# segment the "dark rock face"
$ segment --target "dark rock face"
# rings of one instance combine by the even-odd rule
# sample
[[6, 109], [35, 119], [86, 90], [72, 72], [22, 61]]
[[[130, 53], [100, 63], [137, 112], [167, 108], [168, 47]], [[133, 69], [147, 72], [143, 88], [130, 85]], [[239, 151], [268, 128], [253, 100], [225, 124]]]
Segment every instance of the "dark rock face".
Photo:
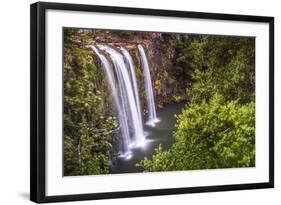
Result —
[[145, 45], [147, 53], [149, 60], [153, 84], [157, 107], [160, 108], [167, 104], [174, 102], [176, 97], [179, 96], [183, 99], [186, 99], [185, 88], [186, 82], [179, 81], [177, 77], [178, 73], [175, 71], [173, 61], [174, 63], [175, 52], [175, 48], [177, 41], [177, 34], [163, 34], [157, 33], [159, 34], [152, 35], [151, 41], [150, 41]]
[[[176, 50], [175, 48], [177, 43], [177, 34], [148, 33], [146, 33], [145, 39], [138, 40], [140, 44], [145, 48], [147, 57], [149, 62], [150, 69], [153, 87], [156, 104], [157, 108], [161, 108], [167, 104], [172, 103], [178, 100], [186, 100], [186, 93], [185, 89], [187, 82], [183, 79], [179, 81], [177, 77], [180, 75], [174, 68], [174, 61]], [[137, 69], [141, 69], [140, 61], [137, 59], [135, 60]], [[136, 51], [135, 58], [138, 58], [138, 51]]]

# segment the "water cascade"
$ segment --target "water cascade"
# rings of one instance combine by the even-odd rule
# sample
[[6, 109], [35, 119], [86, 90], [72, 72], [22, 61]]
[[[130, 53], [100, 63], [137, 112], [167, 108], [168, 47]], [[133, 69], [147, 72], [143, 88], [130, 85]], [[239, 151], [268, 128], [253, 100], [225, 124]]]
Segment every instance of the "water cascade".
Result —
[[155, 106], [154, 96], [153, 92], [151, 79], [149, 67], [146, 55], [144, 49], [141, 45], [138, 45], [138, 48], [140, 53], [143, 71], [144, 73], [144, 78], [146, 94], [147, 98], [148, 116], [148, 120], [146, 123], [146, 124], [151, 126], [155, 126], [156, 123], [160, 121], [159, 120], [156, 115], [156, 111]]
[[97, 54], [102, 63], [102, 67], [104, 70], [108, 79], [109, 84], [110, 88], [116, 108], [119, 121], [121, 134], [123, 139], [122, 148], [122, 156], [125, 158], [129, 158], [131, 157], [131, 153], [129, 147], [131, 143], [129, 128], [128, 120], [126, 115], [124, 115], [126, 105], [124, 103], [119, 97], [118, 91], [115, 86], [116, 84], [113, 72], [109, 62], [108, 61], [105, 56], [101, 54], [95, 46], [90, 46], [93, 51]]
[[[97, 45], [98, 49], [94, 46], [89, 46], [97, 55], [102, 62], [102, 66], [108, 79], [110, 89], [116, 109], [118, 119], [120, 126], [120, 133], [122, 136], [122, 149], [119, 157], [127, 159], [130, 159], [132, 155], [131, 149], [145, 146], [147, 140], [144, 133], [142, 117], [142, 112], [137, 81], [133, 59], [130, 54], [126, 49], [121, 47], [120, 52], [106, 45]], [[144, 76], [145, 89], [147, 98], [148, 116], [147, 124], [153, 126], [159, 121], [157, 118], [156, 113], [153, 92], [150, 73], [148, 64], [145, 52], [142, 46], [138, 44], [138, 48], [140, 53]], [[101, 50], [109, 55], [113, 65], [113, 68], [107, 59], [99, 50]]]
[[129, 145], [130, 148], [139, 147], [143, 147], [146, 142], [141, 118], [139, 115], [141, 109], [136, 100], [135, 95], [138, 99], [138, 93], [135, 93], [135, 89], [133, 88], [129, 66], [125, 63], [125, 59], [123, 55], [112, 48], [108, 46], [100, 45], [99, 46], [100, 49], [103, 50], [109, 54], [114, 66], [114, 68], [116, 75], [119, 93], [119, 97], [122, 102], [124, 106], [124, 111], [121, 117], [125, 116], [130, 128], [131, 142]]
[[[138, 114], [139, 119], [141, 122], [141, 126], [142, 124], [142, 115], [140, 101], [139, 92], [136, 78], [135, 69], [132, 57], [131, 56], [127, 50], [121, 47], [121, 50], [125, 58], [130, 69], [130, 74], [133, 87], [134, 91], [134, 95], [136, 103]], [[143, 130], [143, 127], [142, 128]]]

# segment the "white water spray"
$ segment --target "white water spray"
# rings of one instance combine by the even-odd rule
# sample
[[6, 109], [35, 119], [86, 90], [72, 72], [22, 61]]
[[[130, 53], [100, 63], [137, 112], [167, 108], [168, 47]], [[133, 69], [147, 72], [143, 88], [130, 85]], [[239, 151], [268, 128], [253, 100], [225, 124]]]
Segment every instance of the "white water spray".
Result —
[[124, 105], [124, 112], [121, 117], [123, 116], [127, 116], [128, 123], [131, 128], [130, 133], [133, 137], [129, 146], [130, 147], [144, 147], [146, 142], [141, 118], [139, 116], [140, 110], [141, 110], [139, 105], [137, 105], [137, 101], [135, 97], [138, 95], [133, 88], [131, 81], [129, 72], [130, 68], [127, 68], [124, 57], [120, 53], [108, 46], [99, 45], [99, 48], [106, 51], [110, 56], [112, 60], [115, 69], [117, 80], [120, 101], [122, 101]]
[[[108, 79], [110, 89], [116, 109], [120, 126], [120, 130], [122, 137], [122, 149], [119, 157], [129, 159], [132, 157], [132, 148], [141, 147], [145, 146], [147, 141], [144, 133], [142, 117], [142, 112], [137, 81], [133, 59], [128, 51], [124, 48], [120, 48], [122, 53], [106, 45], [98, 45], [98, 48], [109, 54], [113, 67], [111, 65], [105, 56], [94, 46], [89, 46], [97, 55], [101, 61], [103, 69]], [[146, 124], [153, 126], [160, 120], [157, 119], [150, 73], [146, 55], [142, 45], [137, 45], [140, 53], [142, 66], [143, 70], [148, 112], [148, 120]]]
[[131, 56], [127, 50], [121, 47], [121, 50], [125, 58], [130, 69], [130, 73], [131, 79], [133, 85], [135, 101], [136, 101], [136, 105], [138, 110], [138, 116], [141, 123], [142, 125], [142, 115], [140, 102], [139, 93], [135, 71], [135, 69], [132, 57]]
[[108, 81], [116, 108], [119, 121], [121, 133], [123, 140], [123, 144], [122, 154], [124, 158], [128, 158], [128, 160], [131, 156], [131, 151], [129, 150], [129, 146], [131, 143], [128, 121], [127, 116], [123, 114], [125, 111], [125, 107], [124, 103], [118, 96], [118, 91], [115, 86], [116, 84], [112, 70], [112, 69], [108, 61], [105, 57], [105, 56], [101, 54], [95, 46], [90, 46], [90, 47], [97, 55], [100, 59], [102, 63], [102, 67], [104, 70], [108, 79]]

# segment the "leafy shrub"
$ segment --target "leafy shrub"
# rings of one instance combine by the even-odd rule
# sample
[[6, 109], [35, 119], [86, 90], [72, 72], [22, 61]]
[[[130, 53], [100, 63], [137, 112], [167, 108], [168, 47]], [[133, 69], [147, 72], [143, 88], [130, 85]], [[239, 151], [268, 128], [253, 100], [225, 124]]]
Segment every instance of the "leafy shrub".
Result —
[[100, 62], [96, 59], [93, 59], [93, 52], [83, 47], [83, 44], [71, 40], [74, 34], [71, 30], [65, 33], [64, 54], [64, 175], [79, 175], [104, 174], [109, 172], [109, 168], [110, 158], [112, 154], [112, 143], [115, 136], [114, 130], [118, 127], [117, 119], [113, 116], [110, 97], [108, 97], [107, 80], [104, 76], [101, 67], [97, 62]]
[[255, 80], [255, 38], [241, 37], [218, 36], [210, 35], [183, 35], [177, 45], [177, 53], [175, 65], [186, 76], [184, 77], [193, 83], [187, 85], [188, 94], [192, 100], [199, 102], [203, 100], [208, 100], [216, 93], [223, 95], [228, 100], [238, 100], [242, 103], [249, 102], [254, 100]]
[[143, 167], [145, 171], [161, 171], [186, 170], [220, 168], [243, 167], [255, 166], [255, 108], [253, 102], [241, 106], [237, 101], [226, 102], [223, 96], [215, 94], [208, 103], [204, 100], [200, 103], [192, 103], [186, 107], [182, 113], [177, 118], [177, 129], [174, 134], [175, 139], [175, 143], [170, 150], [163, 150], [161, 146], [157, 147], [155, 154], [151, 160], [146, 158], [137, 165]]

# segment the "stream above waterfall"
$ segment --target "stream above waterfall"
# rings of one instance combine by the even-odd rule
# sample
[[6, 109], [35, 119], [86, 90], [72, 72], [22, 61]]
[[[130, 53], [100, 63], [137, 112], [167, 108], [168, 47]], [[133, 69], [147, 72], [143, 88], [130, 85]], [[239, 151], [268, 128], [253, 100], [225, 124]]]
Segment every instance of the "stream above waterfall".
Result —
[[146, 139], [147, 143], [146, 143], [145, 147], [132, 149], [132, 156], [130, 159], [118, 158], [112, 161], [111, 170], [112, 175], [113, 174], [142, 172], [142, 168], [136, 167], [136, 163], [138, 163], [146, 157], [149, 159], [151, 159], [154, 153], [155, 148], [156, 148], [161, 144], [164, 149], [169, 149], [174, 142], [173, 133], [175, 129], [175, 125], [176, 121], [175, 114], [179, 114], [184, 107], [185, 103], [177, 103], [175, 104], [171, 104], [164, 107], [163, 109], [157, 110], [157, 115], [160, 121], [154, 127], [144, 124], [144, 130], [146, 134]]

